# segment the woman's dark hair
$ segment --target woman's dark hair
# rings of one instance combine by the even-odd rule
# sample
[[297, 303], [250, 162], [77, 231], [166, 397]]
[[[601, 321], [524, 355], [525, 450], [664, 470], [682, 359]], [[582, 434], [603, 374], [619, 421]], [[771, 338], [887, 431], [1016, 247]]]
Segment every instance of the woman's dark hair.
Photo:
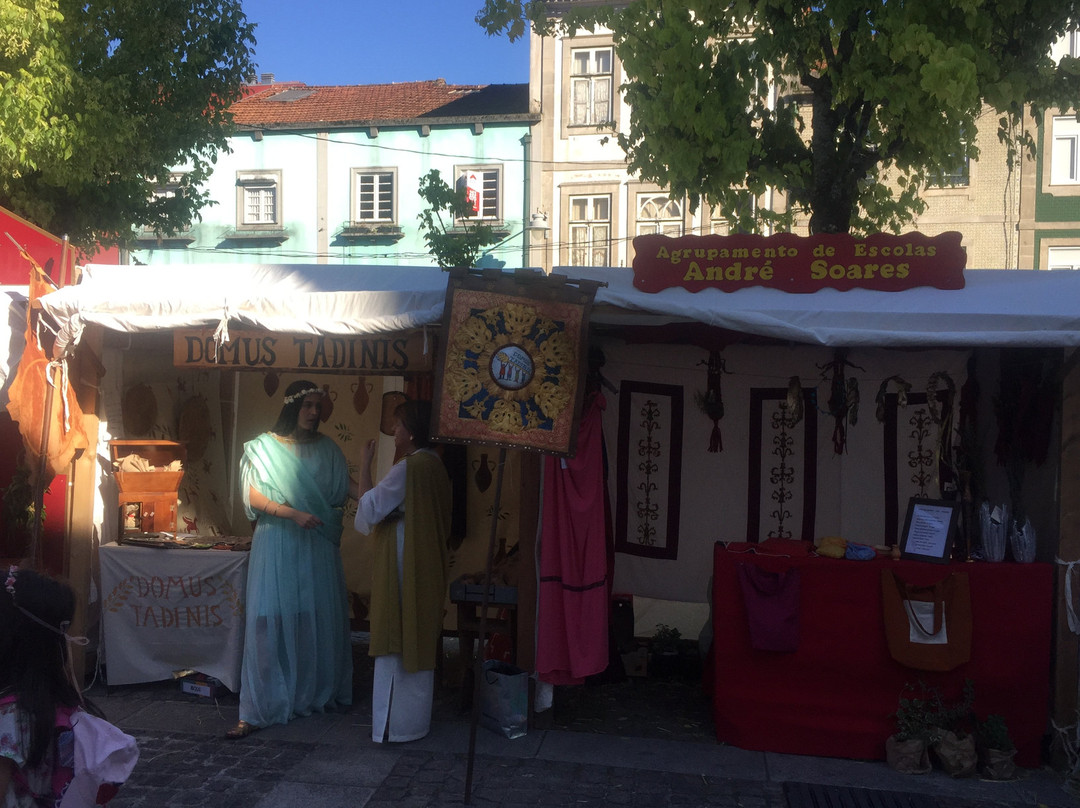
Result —
[[[297, 426], [299, 413], [306, 395], [314, 392], [323, 393], [314, 383], [307, 380], [296, 380], [286, 388], [284, 398], [288, 401], [283, 406], [271, 431], [279, 436], [287, 436], [293, 434]], [[299, 395], [306, 390], [305, 395]], [[314, 427], [317, 431], [318, 424]]]
[[65, 632], [75, 613], [75, 595], [70, 585], [29, 569], [20, 569], [12, 576], [7, 569], [0, 569], [0, 580], [13, 582], [0, 587], [0, 694], [14, 694], [19, 711], [29, 718], [30, 732], [27, 759], [28, 767], [39, 765], [46, 755], [53, 737], [57, 706], [74, 708], [84, 703], [81, 694], [69, 677], [69, 651]]
[[414, 445], [418, 448], [426, 448], [431, 445], [430, 434], [430, 427], [432, 412], [431, 402], [416, 400], [409, 400], [399, 405], [394, 411], [394, 415], [402, 424], [410, 434]]

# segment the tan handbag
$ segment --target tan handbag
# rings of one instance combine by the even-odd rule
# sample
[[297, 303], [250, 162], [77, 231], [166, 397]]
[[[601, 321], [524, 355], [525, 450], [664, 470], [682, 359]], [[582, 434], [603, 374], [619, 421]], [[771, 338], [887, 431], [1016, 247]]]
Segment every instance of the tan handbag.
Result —
[[884, 619], [887, 642], [891, 656], [902, 665], [918, 670], [948, 671], [970, 661], [972, 629], [969, 579], [966, 572], [957, 572], [930, 586], [916, 586], [905, 582], [893, 570], [883, 570], [881, 575]]

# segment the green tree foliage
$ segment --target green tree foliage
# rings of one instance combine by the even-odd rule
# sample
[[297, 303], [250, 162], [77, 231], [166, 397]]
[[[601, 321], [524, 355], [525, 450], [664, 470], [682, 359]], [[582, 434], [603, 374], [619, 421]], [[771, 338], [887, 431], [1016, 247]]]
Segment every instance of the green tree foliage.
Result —
[[[187, 227], [207, 198], [197, 187], [208, 176], [217, 152], [226, 148], [229, 104], [238, 98], [244, 78], [252, 73], [253, 24], [248, 23], [238, 0], [0, 0], [0, 204], [81, 246], [117, 243], [130, 238], [132, 226], [146, 226], [167, 234]], [[173, 165], [189, 169], [179, 194], [169, 198], [150, 198], [151, 182], [166, 180]]]
[[[1055, 63], [1049, 57], [1051, 46], [1069, 27], [1080, 24], [1078, 0], [935, 0], [931, 2], [827, 0], [809, 4], [792, 0], [638, 0], [625, 3], [546, 3], [539, 0], [487, 0], [476, 19], [488, 32], [522, 36], [531, 20], [541, 32], [589, 30], [599, 23], [611, 30], [626, 79], [623, 90], [632, 111], [628, 129], [617, 136], [634, 173], [695, 200], [700, 195], [741, 226], [790, 225], [794, 214], [809, 214], [812, 232], [897, 231], [924, 207], [918, 196], [929, 175], [963, 155], [977, 158], [976, 121], [987, 106], [996, 112], [999, 137], [1008, 143], [1010, 162], [1033, 150], [1033, 139], [1016, 136], [1025, 107], [1038, 120], [1047, 108], [1075, 110], [1080, 103], [1080, 60], [1068, 56]], [[782, 217], [763, 210], [751, 215], [740, 202], [747, 191], [759, 196], [770, 186], [786, 193], [791, 209]], [[547, 17], [548, 6], [569, 9], [562, 17]]]
[[471, 268], [484, 247], [498, 241], [492, 228], [481, 221], [469, 223], [471, 212], [464, 189], [455, 189], [442, 180], [440, 172], [434, 169], [420, 179], [419, 195], [428, 205], [419, 218], [422, 231], [430, 252], [440, 267], [444, 269], [455, 267]]

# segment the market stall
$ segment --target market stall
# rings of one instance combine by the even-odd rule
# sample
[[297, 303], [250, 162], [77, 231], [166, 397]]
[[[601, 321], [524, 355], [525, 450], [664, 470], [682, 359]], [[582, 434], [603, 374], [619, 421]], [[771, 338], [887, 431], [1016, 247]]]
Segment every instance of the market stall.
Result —
[[[703, 620], [710, 615], [716, 644], [737, 628], [741, 615], [727, 600], [730, 588], [711, 578], [716, 540], [758, 541], [776, 531], [807, 541], [835, 534], [871, 545], [893, 544], [911, 495], [939, 496], [935, 451], [944, 436], [940, 404], [951, 394], [951, 417], [960, 419], [960, 393], [970, 378], [983, 385], [977, 413], [984, 440], [980, 454], [988, 498], [1001, 502], [1009, 496], [1009, 483], [994, 457], [992, 398], [1013, 373], [1012, 361], [1067, 375], [1070, 350], [1080, 345], [1080, 319], [1074, 309], [1080, 286], [1077, 273], [967, 270], [962, 288], [855, 289], [796, 294], [772, 288], [641, 291], [630, 268], [563, 268], [556, 272], [606, 283], [597, 292], [591, 318], [593, 342], [607, 356], [602, 371], [609, 404], [603, 416], [616, 537], [615, 591], [695, 607]], [[88, 266], [82, 284], [48, 295], [42, 306], [53, 318], [134, 346], [154, 346], [156, 361], [177, 347], [172, 335], [184, 329], [206, 329], [215, 339], [211, 348], [227, 345], [226, 335], [278, 334], [334, 338], [418, 329], [425, 339], [441, 317], [447, 277], [438, 270], [402, 267], [252, 266], [190, 267], [175, 278], [166, 268]], [[1058, 478], [1071, 479], [1055, 452], [1059, 418], [1049, 418], [1048, 460], [1029, 467], [1022, 493], [1039, 535], [1038, 559], [1045, 564], [1080, 540], [1058, 516]], [[199, 368], [217, 392], [210, 409], [227, 404], [213, 374], [250, 371], [232, 387], [233, 409], [259, 401], [258, 386], [270, 377], [257, 341], [238, 342], [222, 361]], [[1051, 632], [1044, 566], [1004, 563], [978, 576], [1008, 578], [1031, 611], [1024, 631]], [[336, 406], [367, 395], [360, 369], [326, 345], [308, 354], [313, 371], [352, 378], [353, 393], [338, 392]], [[640, 409], [655, 404], [658, 468], [642, 480], [628, 448], [642, 445]], [[842, 430], [829, 394], [853, 380], [863, 391], [858, 421], [845, 414]], [[660, 531], [641, 531], [633, 492], [648, 489]], [[1050, 686], [1045, 668], [1016, 673], [1033, 694]], [[908, 465], [911, 454], [931, 457], [924, 480], [913, 478]], [[214, 438], [234, 452], [240, 436], [224, 422]], [[792, 424], [788, 407], [801, 400], [801, 418]], [[723, 410], [707, 407], [710, 393], [724, 401]], [[722, 686], [729, 693], [746, 683], [724, 679]], [[877, 704], [873, 719], [876, 733], [885, 721]], [[906, 392], [892, 378], [908, 382]]]

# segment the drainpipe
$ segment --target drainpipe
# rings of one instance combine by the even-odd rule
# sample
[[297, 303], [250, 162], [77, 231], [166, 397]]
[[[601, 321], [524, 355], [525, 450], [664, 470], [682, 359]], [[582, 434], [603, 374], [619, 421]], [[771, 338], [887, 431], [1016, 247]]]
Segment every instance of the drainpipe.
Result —
[[523, 191], [522, 224], [522, 259], [521, 268], [529, 266], [532, 233], [528, 226], [530, 222], [529, 214], [530, 202], [530, 166], [531, 146], [532, 136], [528, 131], [521, 140], [523, 148]]

